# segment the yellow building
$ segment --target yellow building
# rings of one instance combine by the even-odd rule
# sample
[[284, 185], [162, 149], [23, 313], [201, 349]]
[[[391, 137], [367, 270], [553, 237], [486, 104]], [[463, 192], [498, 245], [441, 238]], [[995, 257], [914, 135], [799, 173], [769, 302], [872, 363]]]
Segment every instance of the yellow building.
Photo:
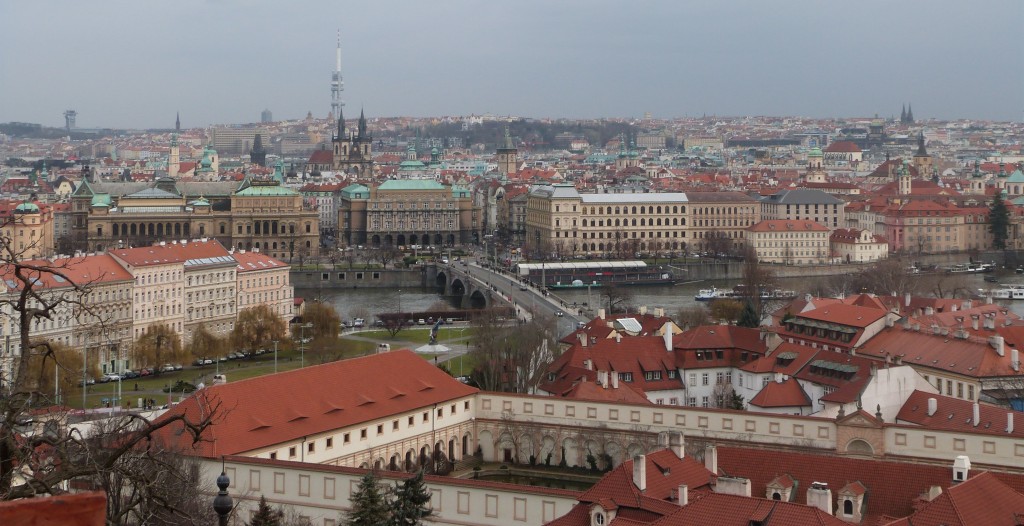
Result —
[[0, 206], [0, 235], [7, 246], [4, 251], [10, 251], [13, 256], [24, 259], [31, 258], [48, 257], [54, 254], [54, 225], [52, 208], [45, 205], [41, 207], [35, 203], [28, 201], [21, 202], [13, 201], [5, 201]]
[[803, 265], [827, 263], [830, 254], [829, 237], [829, 229], [811, 220], [794, 221], [784, 220], [763, 220], [745, 230], [747, 243], [755, 252], [760, 262]]

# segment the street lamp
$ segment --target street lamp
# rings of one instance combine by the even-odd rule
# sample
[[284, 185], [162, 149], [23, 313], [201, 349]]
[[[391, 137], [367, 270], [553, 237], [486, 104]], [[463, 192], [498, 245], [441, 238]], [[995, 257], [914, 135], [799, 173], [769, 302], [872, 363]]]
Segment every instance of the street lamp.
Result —
[[300, 326], [301, 331], [300, 348], [300, 368], [304, 367], [304, 352], [305, 340], [304, 333], [305, 329], [313, 327], [313, 324], [307, 322]]
[[274, 350], [274, 369], [275, 375], [278, 371], [278, 357], [277, 348], [278, 342], [277, 340], [273, 340]]
[[219, 489], [217, 495], [213, 501], [213, 510], [217, 513], [220, 526], [227, 526], [230, 512], [233, 510], [233, 501], [230, 495], [228, 494], [227, 489], [230, 484], [230, 480], [226, 473], [224, 469], [217, 479], [216, 483]]

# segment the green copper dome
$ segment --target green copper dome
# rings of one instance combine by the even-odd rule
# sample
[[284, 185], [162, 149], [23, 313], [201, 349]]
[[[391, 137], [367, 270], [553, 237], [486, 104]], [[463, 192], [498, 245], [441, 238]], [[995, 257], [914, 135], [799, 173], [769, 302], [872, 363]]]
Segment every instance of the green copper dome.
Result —
[[815, 147], [810, 149], [808, 153], [808, 157], [823, 157], [823, 154], [821, 149], [817, 147]]
[[25, 201], [18, 205], [14, 210], [15, 213], [25, 214], [34, 213], [39, 213], [40, 209], [37, 204], [27, 201]]

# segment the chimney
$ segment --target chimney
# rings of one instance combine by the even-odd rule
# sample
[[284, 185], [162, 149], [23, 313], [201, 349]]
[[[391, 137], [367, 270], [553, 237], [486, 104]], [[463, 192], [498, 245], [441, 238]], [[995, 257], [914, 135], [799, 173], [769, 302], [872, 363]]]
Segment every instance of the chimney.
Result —
[[928, 400], [928, 404], [927, 415], [930, 416], [934, 416], [937, 411], [937, 399], [931, 396]]
[[655, 316], [659, 317], [663, 317], [665, 316], [664, 312], [664, 308], [660, 307], [654, 309], [654, 312]]
[[972, 308], [974, 303], [970, 300], [966, 300], [962, 303], [961, 310], [968, 310]]
[[685, 458], [684, 437], [681, 432], [676, 431], [674, 432], [669, 432], [668, 437], [668, 447], [677, 457], [681, 459]]
[[885, 319], [885, 326], [890, 328], [894, 326], [895, 322], [894, 317], [889, 315], [887, 315]]
[[933, 322], [931, 326], [932, 332], [933, 334], [937, 335], [941, 334], [943, 328], [938, 325], [938, 324]]
[[641, 316], [646, 315], [648, 309], [646, 305], [644, 305], [639, 307], [639, 313]]
[[646, 489], [646, 468], [645, 455], [637, 455], [633, 457], [633, 484], [643, 493]]
[[603, 320], [605, 319], [605, 309], [602, 308], [598, 310], [598, 317]]
[[979, 316], [977, 315], [973, 315], [971, 316], [972, 320], [972, 329], [976, 331], [979, 329]]
[[928, 306], [924, 308], [925, 314], [929, 316], [934, 314], [934, 310], [933, 307], [929, 306]]
[[937, 498], [942, 494], [942, 490], [941, 486], [933, 485], [929, 489], [926, 495], [926, 500], [929, 502], [933, 501]]
[[751, 485], [750, 480], [745, 478], [719, 476], [716, 480], [714, 491], [721, 494], [735, 495], [749, 497], [751, 496]]
[[911, 295], [908, 291], [904, 296], [905, 307], [909, 307], [911, 304], [911, 299], [912, 299]]
[[608, 372], [600, 370], [597, 373], [597, 383], [603, 388], [608, 388]]
[[593, 370], [593, 365], [592, 361], [588, 359], [583, 362], [584, 368], [588, 370]]
[[678, 486], [677, 496], [678, 494], [678, 506], [684, 506], [688, 505], [688, 487], [685, 483]]
[[985, 329], [994, 330], [995, 326], [995, 321], [994, 316], [987, 316], [987, 314], [983, 322], [983, 326]]
[[827, 483], [813, 482], [807, 490], [806, 504], [817, 508], [830, 515], [833, 513], [832, 506], [832, 496], [831, 491], [828, 487]]
[[663, 328], [663, 341], [665, 348], [666, 352], [673, 352], [673, 335], [667, 326]]
[[713, 444], [708, 444], [705, 449], [704, 456], [704, 460], [705, 468], [713, 474], [717, 475], [718, 470], [717, 447]]
[[621, 343], [621, 333], [617, 332], [615, 334], [616, 344]]
[[619, 385], [619, 375], [616, 371], [611, 371], [609, 374], [611, 381], [611, 387], [614, 389], [618, 389]]
[[587, 333], [583, 332], [579, 332], [578, 334], [578, 338], [582, 347], [587, 347], [588, 343]]
[[1007, 423], [1006, 432], [1010, 434], [1014, 433], [1014, 416], [1012, 411], [1007, 411]]
[[1019, 371], [1020, 369], [1019, 350], [1014, 348], [1010, 350], [1010, 354], [1011, 360], [1010, 367], [1015, 371]]
[[973, 403], [973, 426], [976, 427], [980, 424], [980, 407], [978, 402]]
[[989, 344], [994, 348], [997, 355], [1001, 356], [1005, 356], [1004, 341], [1004, 337], [997, 335], [995, 335], [989, 338]]
[[965, 481], [968, 478], [971, 465], [968, 455], [961, 455], [956, 457], [953, 466], [953, 482], [957, 483]]

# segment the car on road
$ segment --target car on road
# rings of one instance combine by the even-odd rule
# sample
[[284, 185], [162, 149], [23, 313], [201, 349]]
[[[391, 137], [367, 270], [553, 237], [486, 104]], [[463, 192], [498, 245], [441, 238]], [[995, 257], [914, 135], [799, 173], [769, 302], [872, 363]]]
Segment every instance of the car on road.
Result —
[[528, 289], [528, 287], [524, 284], [523, 284], [519, 286], [519, 290], [522, 291], [527, 291]]
[[422, 318], [421, 318], [417, 320], [417, 325], [426, 325], [426, 320]]
[[555, 314], [555, 316], [559, 317], [563, 317], [564, 315], [565, 314], [561, 311], [556, 311]]
[[353, 326], [356, 328], [361, 328], [365, 326], [365, 320], [362, 318], [356, 318], [353, 322]]

